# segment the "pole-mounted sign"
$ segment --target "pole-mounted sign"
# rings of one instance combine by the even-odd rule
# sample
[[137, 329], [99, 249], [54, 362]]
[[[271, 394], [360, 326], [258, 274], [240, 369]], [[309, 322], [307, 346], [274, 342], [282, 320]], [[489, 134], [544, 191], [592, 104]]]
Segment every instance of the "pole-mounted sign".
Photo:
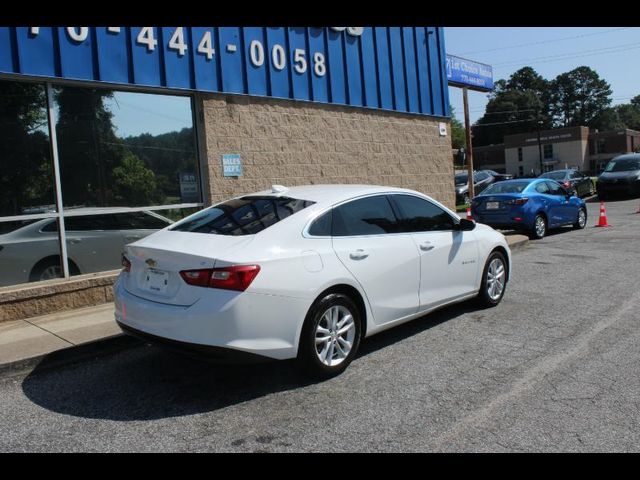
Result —
[[493, 75], [491, 66], [470, 60], [450, 55], [446, 55], [446, 72], [449, 85], [485, 92], [493, 90]]
[[459, 87], [463, 89], [463, 94], [465, 125], [466, 132], [468, 180], [468, 194], [470, 199], [474, 197], [474, 177], [473, 156], [471, 134], [468, 106], [468, 89], [483, 92], [488, 92], [493, 90], [493, 75], [491, 66], [474, 61], [451, 55], [446, 55], [446, 73], [449, 86]]

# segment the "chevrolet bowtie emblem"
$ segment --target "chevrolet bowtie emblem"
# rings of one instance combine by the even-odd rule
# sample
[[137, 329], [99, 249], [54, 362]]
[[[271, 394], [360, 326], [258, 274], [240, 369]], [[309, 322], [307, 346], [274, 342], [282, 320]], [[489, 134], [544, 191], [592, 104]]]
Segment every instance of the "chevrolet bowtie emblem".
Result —
[[157, 262], [155, 260], [151, 259], [147, 259], [145, 263], [150, 267], [154, 268], [157, 264]]

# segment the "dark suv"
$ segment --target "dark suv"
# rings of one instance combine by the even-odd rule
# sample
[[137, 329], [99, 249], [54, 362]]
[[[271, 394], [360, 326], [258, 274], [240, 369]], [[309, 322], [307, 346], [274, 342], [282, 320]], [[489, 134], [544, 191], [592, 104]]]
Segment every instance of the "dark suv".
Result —
[[596, 185], [599, 198], [603, 200], [617, 194], [631, 195], [634, 196], [640, 195], [640, 154], [626, 154], [614, 158], [608, 163], [603, 173], [598, 177]]

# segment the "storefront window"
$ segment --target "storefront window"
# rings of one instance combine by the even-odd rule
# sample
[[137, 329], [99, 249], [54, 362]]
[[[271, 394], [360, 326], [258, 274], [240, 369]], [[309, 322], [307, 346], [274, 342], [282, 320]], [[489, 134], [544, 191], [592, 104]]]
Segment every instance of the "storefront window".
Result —
[[[200, 194], [197, 181], [197, 161], [190, 98], [64, 86], [56, 88], [54, 93], [57, 119], [56, 127], [64, 203], [64, 207], [139, 207], [200, 202]], [[184, 187], [189, 184], [190, 190]]]
[[48, 128], [45, 86], [41, 84], [0, 81], [0, 217], [41, 213], [55, 210], [54, 182]]
[[[65, 240], [69, 274], [74, 275], [118, 269], [125, 246], [201, 209], [201, 196], [191, 97], [119, 91], [73, 86], [53, 86], [51, 99], [54, 112], [57, 141], [57, 158], [60, 174], [62, 209], [57, 212], [54, 164], [47, 112], [47, 88], [45, 84], [7, 81], [0, 81], [0, 210], [0, 287], [61, 277], [64, 272], [60, 238]], [[64, 236], [60, 233], [59, 222], [64, 222]]]

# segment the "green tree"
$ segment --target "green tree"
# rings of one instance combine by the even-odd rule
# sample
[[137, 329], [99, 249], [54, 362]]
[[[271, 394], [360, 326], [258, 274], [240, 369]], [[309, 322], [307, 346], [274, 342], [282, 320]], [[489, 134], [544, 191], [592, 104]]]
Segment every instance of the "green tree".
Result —
[[489, 98], [484, 115], [476, 123], [473, 128], [473, 146], [479, 146], [503, 143], [505, 135], [528, 132], [536, 129], [537, 120], [541, 121], [541, 128], [548, 128], [552, 125], [548, 109], [548, 82], [531, 67], [525, 67], [511, 74], [508, 80], [500, 79], [494, 83], [494, 89]]
[[109, 90], [68, 87], [61, 87], [56, 90], [55, 98], [58, 109], [57, 129], [63, 196], [65, 205], [104, 206], [113, 206], [112, 172], [121, 162], [125, 154], [125, 150], [116, 137], [112, 118], [113, 114], [105, 107], [105, 100], [112, 97], [113, 93]]
[[452, 148], [455, 149], [466, 148], [466, 134], [464, 126], [455, 116], [454, 108], [450, 105], [451, 117], [451, 126]]
[[[626, 128], [634, 130], [640, 130], [640, 102], [635, 103], [637, 104], [632, 103], [616, 106], [616, 110], [623, 128]], [[635, 98], [640, 100], [640, 96]]]
[[143, 205], [152, 204], [155, 198], [157, 190], [156, 179], [154, 172], [145, 166], [144, 162], [130, 152], [126, 152], [121, 160], [120, 165], [114, 168], [112, 173], [113, 181], [113, 198], [116, 205], [125, 205], [129, 204], [138, 205]]
[[556, 127], [584, 126], [592, 127], [594, 122], [611, 104], [611, 89], [608, 83], [589, 67], [583, 66], [557, 76], [550, 84], [550, 112]]
[[0, 131], [0, 215], [18, 215], [24, 213], [26, 207], [46, 206], [54, 203], [53, 183], [50, 150], [47, 129], [46, 100], [44, 87], [39, 84], [9, 81], [0, 81], [0, 97], [2, 104], [0, 111], [0, 123], [3, 127]]

